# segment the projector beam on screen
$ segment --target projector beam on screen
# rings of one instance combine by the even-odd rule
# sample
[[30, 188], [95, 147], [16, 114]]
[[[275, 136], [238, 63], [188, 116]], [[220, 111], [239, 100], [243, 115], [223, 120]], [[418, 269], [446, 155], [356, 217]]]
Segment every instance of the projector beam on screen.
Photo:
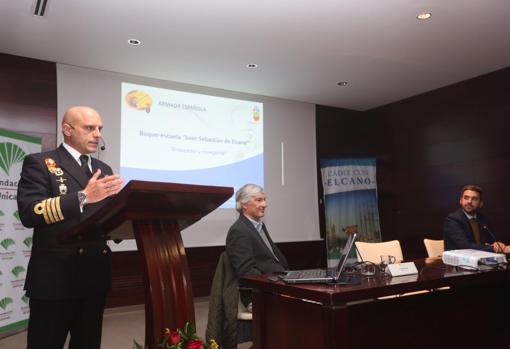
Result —
[[[121, 146], [120, 169], [122, 177], [127, 181], [133, 179], [191, 184], [234, 187], [234, 191], [246, 183], [254, 183], [264, 186], [263, 103], [173, 90], [138, 84], [122, 83], [121, 90]], [[234, 201], [230, 200], [221, 207], [234, 207]]]

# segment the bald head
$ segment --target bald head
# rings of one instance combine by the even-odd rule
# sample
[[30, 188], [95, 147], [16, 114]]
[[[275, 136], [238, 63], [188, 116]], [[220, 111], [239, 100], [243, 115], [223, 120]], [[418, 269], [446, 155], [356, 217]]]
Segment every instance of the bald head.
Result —
[[77, 121], [82, 119], [87, 115], [95, 115], [100, 118], [100, 117], [97, 111], [89, 107], [85, 106], [76, 106], [69, 108], [65, 113], [63, 119], [62, 124], [66, 123], [74, 125]]
[[87, 154], [96, 152], [102, 128], [102, 121], [98, 112], [90, 107], [82, 106], [76, 106], [68, 109], [64, 115], [62, 123], [62, 130], [65, 143], [71, 146], [82, 154]]

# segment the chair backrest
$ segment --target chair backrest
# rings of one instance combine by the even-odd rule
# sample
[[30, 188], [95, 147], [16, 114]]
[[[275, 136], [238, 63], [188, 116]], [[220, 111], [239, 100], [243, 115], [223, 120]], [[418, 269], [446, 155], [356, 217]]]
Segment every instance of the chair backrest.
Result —
[[397, 263], [403, 261], [403, 256], [401, 246], [399, 240], [390, 240], [392, 241], [380, 242], [366, 242], [356, 241], [355, 244], [358, 254], [358, 260], [368, 261], [377, 264], [381, 262], [380, 255], [391, 255], [395, 257]]
[[444, 240], [439, 240], [425, 239], [423, 241], [429, 258], [430, 257], [441, 257], [444, 251]]

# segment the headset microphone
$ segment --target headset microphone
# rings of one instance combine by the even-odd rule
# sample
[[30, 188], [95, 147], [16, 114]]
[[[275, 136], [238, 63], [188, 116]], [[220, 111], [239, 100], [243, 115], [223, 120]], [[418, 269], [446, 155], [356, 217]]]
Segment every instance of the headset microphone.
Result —
[[105, 146], [105, 142], [103, 138], [104, 137], [100, 137], [100, 139], [103, 145], [100, 147], [100, 150], [103, 151], [107, 148]]

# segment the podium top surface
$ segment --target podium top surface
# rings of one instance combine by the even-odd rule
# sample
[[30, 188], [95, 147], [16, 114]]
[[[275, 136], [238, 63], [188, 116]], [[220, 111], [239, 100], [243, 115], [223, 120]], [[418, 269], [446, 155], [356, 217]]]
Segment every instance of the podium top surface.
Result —
[[[105, 239], [126, 238], [134, 238], [115, 229], [125, 222], [133, 221], [162, 220], [173, 220], [177, 221], [181, 230], [192, 224], [217, 208], [233, 195], [233, 188], [227, 187], [208, 186], [132, 180], [116, 195], [111, 198], [107, 204], [77, 226], [60, 235], [61, 241], [71, 241], [77, 238], [93, 239], [101, 238]], [[92, 230], [95, 236], [89, 236]]]

